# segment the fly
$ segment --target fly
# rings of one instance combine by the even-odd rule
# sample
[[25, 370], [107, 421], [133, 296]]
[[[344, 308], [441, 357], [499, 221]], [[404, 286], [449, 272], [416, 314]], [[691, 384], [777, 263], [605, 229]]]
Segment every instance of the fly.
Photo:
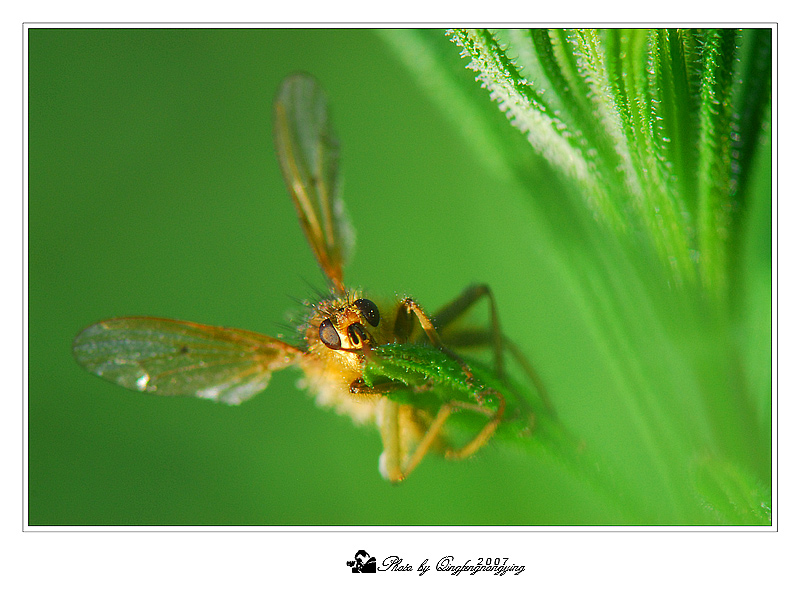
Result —
[[[309, 244], [329, 284], [330, 296], [305, 305], [309, 308], [296, 344], [249, 331], [162, 318], [133, 316], [109, 319], [89, 326], [74, 339], [73, 350], [77, 362], [90, 372], [129, 389], [165, 396], [194, 396], [236, 405], [265, 389], [273, 372], [295, 365], [304, 371], [306, 387], [324, 404], [350, 416], [355, 422], [378, 427], [384, 448], [378, 464], [383, 477], [394, 483], [404, 480], [430, 450], [438, 451], [455, 460], [470, 456], [486, 444], [503, 421], [526, 414], [525, 423], [532, 424], [532, 413], [521, 405], [504, 372], [504, 353], [509, 350], [536, 383], [536, 374], [515, 346], [502, 335], [493, 294], [487, 286], [469, 286], [459, 297], [431, 317], [411, 296], [383, 302], [343, 285], [343, 268], [352, 247], [353, 231], [338, 193], [338, 143], [331, 127], [326, 96], [317, 81], [307, 74], [292, 74], [282, 82], [274, 104], [274, 139], [281, 170]], [[479, 300], [488, 299], [490, 322], [486, 330], [460, 330], [452, 324]], [[477, 370], [454, 352], [454, 348], [489, 347], [495, 359], [491, 372]], [[449, 430], [453, 415], [471, 415], [473, 424], [466, 440], [456, 442]], [[430, 402], [416, 401], [426, 396], [435, 398]]]

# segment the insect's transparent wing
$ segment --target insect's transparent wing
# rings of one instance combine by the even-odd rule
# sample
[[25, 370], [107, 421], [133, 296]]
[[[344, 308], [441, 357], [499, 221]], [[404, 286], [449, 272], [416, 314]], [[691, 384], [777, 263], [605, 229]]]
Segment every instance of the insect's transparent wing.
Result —
[[230, 328], [208, 326], [190, 322], [148, 317], [123, 317], [92, 324], [74, 339], [73, 350], [77, 362], [90, 372], [124, 387], [153, 394], [195, 396], [233, 404], [242, 402], [265, 388], [273, 371], [289, 366], [301, 354], [300, 350], [279, 340], [259, 334]]
[[339, 146], [332, 129], [326, 97], [319, 83], [309, 74], [296, 73], [283, 80], [274, 105], [274, 134], [276, 150], [284, 178], [299, 216], [300, 222], [311, 247], [324, 273], [337, 290], [344, 291], [343, 268], [352, 248], [354, 232], [338, 194], [338, 164]]

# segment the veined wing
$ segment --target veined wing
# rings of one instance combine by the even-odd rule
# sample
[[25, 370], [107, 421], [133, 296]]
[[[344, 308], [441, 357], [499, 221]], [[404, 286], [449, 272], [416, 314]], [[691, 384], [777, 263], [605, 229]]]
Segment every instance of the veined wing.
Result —
[[152, 394], [194, 396], [220, 401], [229, 404], [239, 404], [265, 388], [273, 371], [287, 367], [301, 354], [300, 350], [284, 342], [267, 336], [238, 329], [208, 326], [190, 322], [150, 317], [122, 317], [95, 323], [78, 334], [73, 343], [73, 353], [78, 363], [90, 372], [124, 387]]
[[274, 104], [274, 136], [276, 149], [283, 175], [298, 214], [304, 232], [322, 270], [336, 289], [343, 293], [343, 268], [352, 246], [354, 233], [338, 193], [338, 163], [339, 145], [334, 135], [330, 121], [326, 97], [319, 83], [308, 74], [298, 73], [287, 77], [282, 83]]

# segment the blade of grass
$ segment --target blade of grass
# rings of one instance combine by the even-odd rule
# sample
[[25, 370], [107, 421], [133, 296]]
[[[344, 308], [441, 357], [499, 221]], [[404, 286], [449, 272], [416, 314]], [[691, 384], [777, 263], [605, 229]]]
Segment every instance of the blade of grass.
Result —
[[706, 290], [711, 300], [721, 304], [724, 300], [728, 284], [727, 277], [726, 243], [728, 239], [731, 214], [732, 173], [731, 162], [732, 87], [736, 30], [705, 30], [701, 53], [703, 72], [701, 84], [699, 177], [698, 237], [700, 254], [700, 272]]
[[592, 212], [608, 221], [614, 229], [625, 229], [625, 221], [599, 181], [595, 166], [587, 160], [573, 132], [569, 132], [566, 124], [547, 106], [543, 97], [525, 80], [497, 42], [492, 33], [486, 30], [451, 30], [451, 37], [464, 48], [464, 55], [472, 59], [468, 67], [479, 73], [478, 77], [513, 125], [523, 132], [533, 147], [557, 170], [576, 181], [584, 190]]

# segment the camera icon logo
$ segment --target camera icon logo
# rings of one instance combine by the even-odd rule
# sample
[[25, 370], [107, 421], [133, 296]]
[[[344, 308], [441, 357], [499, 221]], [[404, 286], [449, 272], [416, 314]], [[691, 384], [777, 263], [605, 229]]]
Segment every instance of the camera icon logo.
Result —
[[360, 550], [355, 553], [354, 560], [348, 561], [347, 560], [346, 565], [351, 568], [352, 573], [376, 573], [376, 559], [372, 557], [364, 550]]

